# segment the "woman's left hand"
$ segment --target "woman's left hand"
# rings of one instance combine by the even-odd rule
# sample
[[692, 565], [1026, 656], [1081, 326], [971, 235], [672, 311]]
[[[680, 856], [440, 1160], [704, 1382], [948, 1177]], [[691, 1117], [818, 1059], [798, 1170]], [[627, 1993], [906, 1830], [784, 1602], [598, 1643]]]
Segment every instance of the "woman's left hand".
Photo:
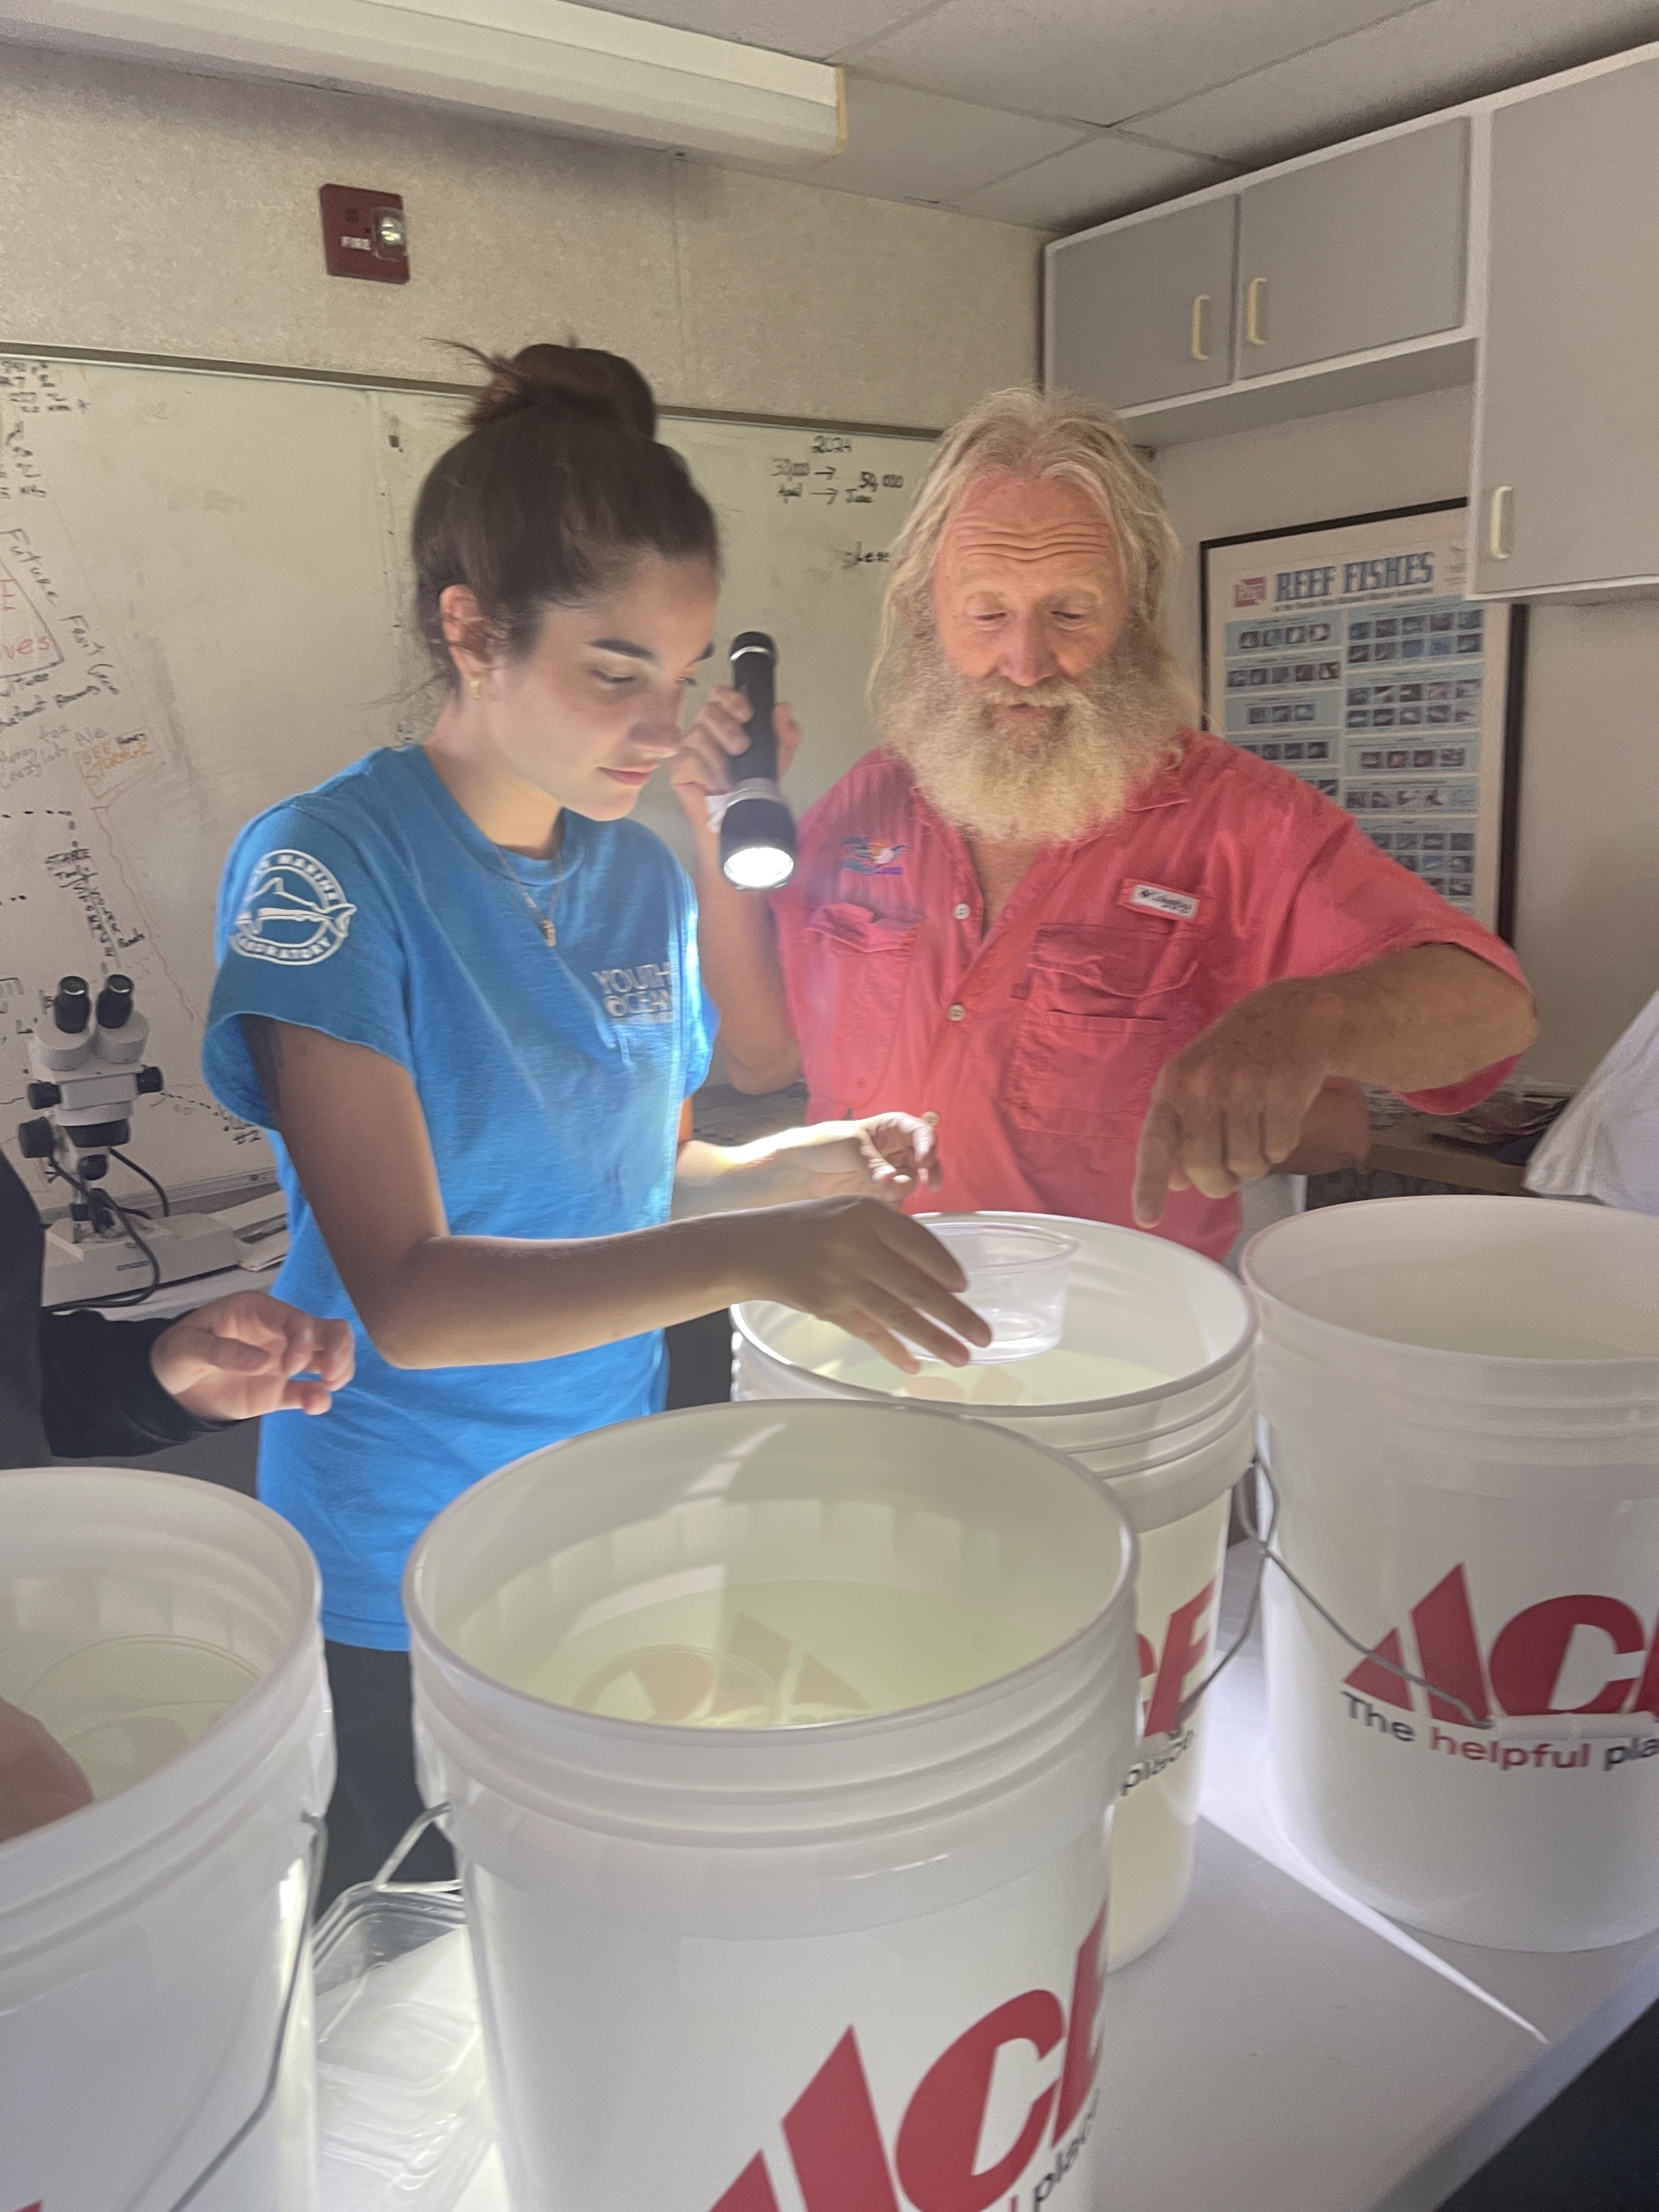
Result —
[[811, 1124], [792, 1135], [791, 1150], [806, 1181], [803, 1195], [810, 1198], [874, 1197], [896, 1208], [902, 1207], [918, 1190], [937, 1183], [936, 1138], [933, 1126], [908, 1114], [889, 1112], [855, 1121]]
[[354, 1341], [348, 1321], [315, 1318], [264, 1293], [244, 1293], [212, 1301], [187, 1314], [155, 1340], [150, 1354], [152, 1371], [166, 1390], [201, 1421], [236, 1421], [285, 1410], [321, 1414], [328, 1410], [334, 1392], [346, 1387], [354, 1370]]

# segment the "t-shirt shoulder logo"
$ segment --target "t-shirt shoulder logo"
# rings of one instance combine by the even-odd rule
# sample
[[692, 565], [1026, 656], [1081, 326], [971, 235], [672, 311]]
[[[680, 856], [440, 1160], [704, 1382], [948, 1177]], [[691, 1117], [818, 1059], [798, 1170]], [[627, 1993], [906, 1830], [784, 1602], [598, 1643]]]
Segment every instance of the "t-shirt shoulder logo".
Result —
[[842, 869], [867, 876], [900, 876], [904, 872], [900, 856], [906, 849], [906, 845], [890, 843], [865, 837], [843, 836]]
[[261, 856], [250, 873], [248, 893], [236, 917], [229, 949], [245, 957], [291, 965], [314, 964], [331, 957], [345, 941], [355, 906], [346, 900], [337, 878], [311, 855], [292, 849], [277, 849]]

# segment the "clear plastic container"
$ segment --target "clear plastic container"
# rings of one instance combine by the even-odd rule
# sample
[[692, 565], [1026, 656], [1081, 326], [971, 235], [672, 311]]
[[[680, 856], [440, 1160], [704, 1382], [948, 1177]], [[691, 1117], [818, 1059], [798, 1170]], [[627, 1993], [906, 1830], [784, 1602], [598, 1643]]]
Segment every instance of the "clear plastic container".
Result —
[[319, 2212], [456, 2212], [467, 2204], [494, 2139], [471, 1955], [458, 1886], [362, 1886], [346, 1891], [322, 1921], [313, 1944], [318, 2036]]
[[970, 1347], [972, 1365], [994, 1365], [1031, 1358], [1056, 1349], [1063, 1337], [1071, 1261], [1079, 1249], [1077, 1239], [1058, 1230], [963, 1215], [922, 1217], [923, 1225], [944, 1243], [963, 1268], [968, 1281], [963, 1300], [991, 1325], [994, 1336], [988, 1347]]

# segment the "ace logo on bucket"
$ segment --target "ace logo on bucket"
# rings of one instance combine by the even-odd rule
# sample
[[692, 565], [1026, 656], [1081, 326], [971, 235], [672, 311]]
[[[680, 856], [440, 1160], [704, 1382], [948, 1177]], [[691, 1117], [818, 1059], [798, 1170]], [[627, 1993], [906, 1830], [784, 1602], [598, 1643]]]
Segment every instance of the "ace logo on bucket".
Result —
[[1219, 1579], [1213, 1576], [1202, 1588], [1173, 1610], [1164, 1624], [1161, 1651], [1143, 1631], [1137, 1634], [1138, 1671], [1141, 1683], [1141, 1746], [1121, 1785], [1120, 1796], [1126, 1799], [1144, 1783], [1168, 1772], [1189, 1753], [1196, 1738], [1194, 1728], [1182, 1719], [1181, 1707], [1191, 1694], [1211, 1649], [1214, 1630], [1214, 1603]]
[[1213, 1630], [1212, 1605], [1218, 1580], [1213, 1577], [1203, 1588], [1172, 1612], [1166, 1624], [1161, 1654], [1144, 1634], [1137, 1634], [1138, 1672], [1143, 1686], [1151, 1681], [1150, 1694], [1146, 1698], [1141, 1732], [1147, 1737], [1173, 1733], [1179, 1726], [1180, 1707], [1197, 1669], [1202, 1666], [1210, 1650]]
[[[1418, 1713], [1425, 1701], [1430, 1719], [1485, 1728], [1497, 1713], [1515, 1719], [1643, 1713], [1659, 1719], [1659, 1641], [1629, 1603], [1605, 1594], [1580, 1592], [1549, 1597], [1516, 1611], [1483, 1648], [1465, 1566], [1460, 1562], [1433, 1586], [1409, 1611], [1411, 1657], [1402, 1626], [1392, 1627], [1343, 1680], [1351, 1702]], [[1432, 1687], [1422, 1692], [1404, 1677], [1409, 1670]]]
[[[1083, 2150], [1093, 2124], [1099, 2057], [1104, 1908], [1077, 1951], [1069, 2008], [1049, 1989], [1031, 1989], [995, 2007], [951, 2043], [924, 2075], [911, 2095], [891, 2148], [883, 2137], [855, 2029], [849, 2028], [781, 2121], [789, 2161], [806, 2212], [1037, 2212], [1052, 2203]], [[1039, 2061], [1058, 2057], [1058, 2071], [1030, 2102], [1011, 2145], [982, 2160], [999, 2057], [1006, 2050], [1027, 2045]], [[755, 2156], [709, 2212], [784, 2212], [765, 2152]]]

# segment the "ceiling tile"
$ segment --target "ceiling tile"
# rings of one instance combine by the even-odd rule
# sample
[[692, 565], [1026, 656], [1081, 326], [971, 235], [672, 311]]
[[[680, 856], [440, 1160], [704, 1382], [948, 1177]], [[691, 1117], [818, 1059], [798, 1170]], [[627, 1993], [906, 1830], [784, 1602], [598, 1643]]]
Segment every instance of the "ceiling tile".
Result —
[[1118, 123], [1396, 13], [1412, 0], [944, 0], [916, 21], [861, 41], [849, 39], [836, 52], [874, 73], [983, 105], [1103, 125]]
[[850, 42], [867, 40], [914, 16], [927, 0], [603, 0], [604, 10], [813, 59], [827, 59]]
[[1137, 128], [1160, 142], [1255, 166], [1529, 79], [1659, 36], [1659, 0], [1423, 0], [1408, 13], [1255, 72], [1199, 96], [1137, 118]]
[[1077, 143], [1077, 127], [1035, 120], [849, 73], [847, 81], [849, 138], [844, 153], [804, 176], [804, 181], [880, 198], [947, 204]]
[[1155, 146], [1121, 133], [1105, 131], [957, 201], [961, 213], [1052, 230], [1073, 229], [1199, 188], [1236, 173], [1231, 164]]

